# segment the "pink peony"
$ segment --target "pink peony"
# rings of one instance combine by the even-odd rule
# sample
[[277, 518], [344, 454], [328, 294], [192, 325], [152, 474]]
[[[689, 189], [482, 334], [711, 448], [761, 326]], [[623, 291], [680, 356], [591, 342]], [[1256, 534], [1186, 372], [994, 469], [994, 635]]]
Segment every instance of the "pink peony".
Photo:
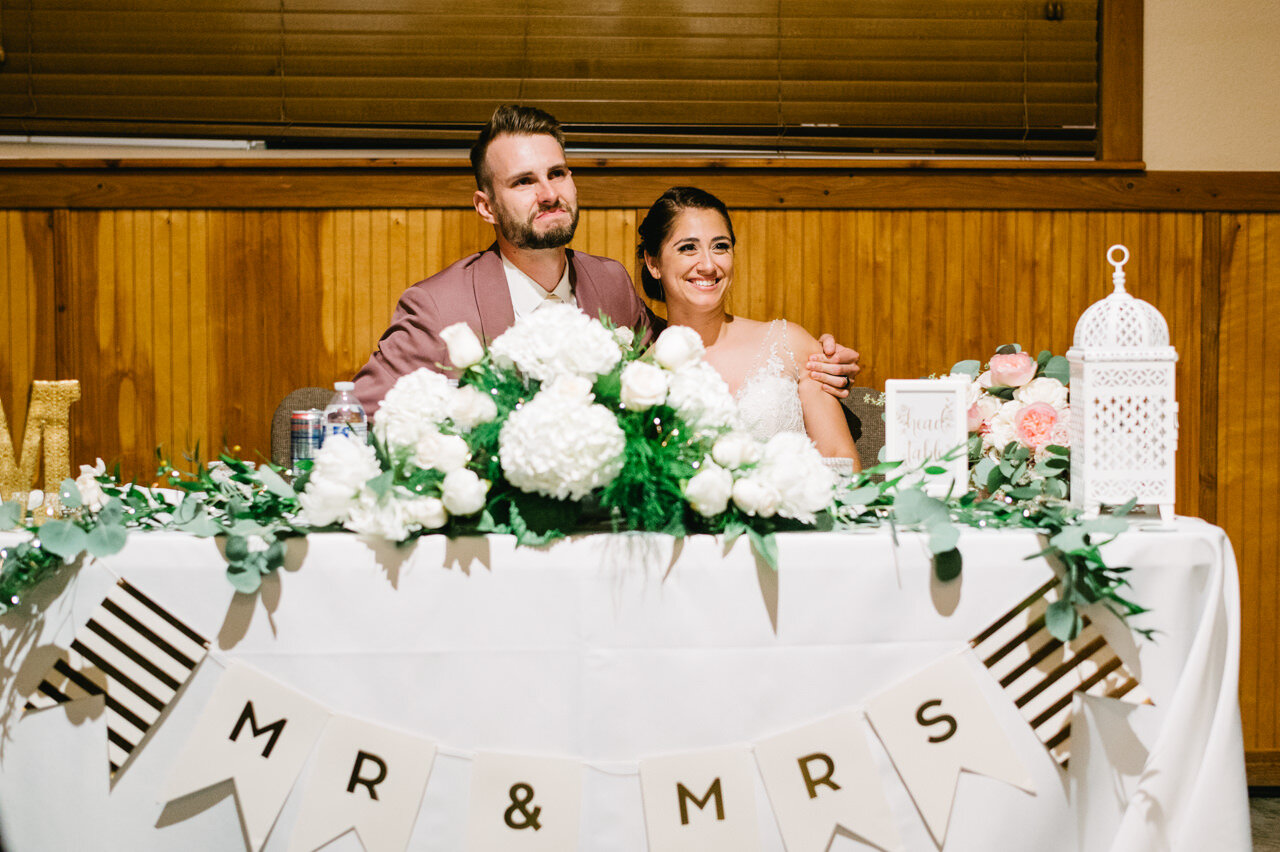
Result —
[[1020, 352], [1006, 355], [995, 355], [991, 358], [990, 365], [991, 383], [997, 386], [1020, 387], [1031, 381], [1035, 376], [1037, 364], [1027, 353]]
[[1037, 402], [1025, 406], [1018, 411], [1014, 418], [1015, 434], [1022, 444], [1037, 451], [1052, 443], [1058, 432], [1057, 428], [1059, 416], [1057, 411], [1052, 405], [1042, 402]]
[[979, 432], [984, 433], [989, 428], [990, 420], [1002, 406], [1002, 400], [988, 395], [982, 395], [967, 411], [967, 426], [969, 432]]

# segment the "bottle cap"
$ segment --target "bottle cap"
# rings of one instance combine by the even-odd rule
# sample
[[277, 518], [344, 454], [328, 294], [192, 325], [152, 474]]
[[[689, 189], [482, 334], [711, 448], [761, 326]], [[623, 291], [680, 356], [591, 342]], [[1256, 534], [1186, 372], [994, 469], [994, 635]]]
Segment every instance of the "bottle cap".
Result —
[[354, 390], [354, 382], [350, 381], [339, 381], [334, 383], [334, 389], [337, 391], [349, 391]]

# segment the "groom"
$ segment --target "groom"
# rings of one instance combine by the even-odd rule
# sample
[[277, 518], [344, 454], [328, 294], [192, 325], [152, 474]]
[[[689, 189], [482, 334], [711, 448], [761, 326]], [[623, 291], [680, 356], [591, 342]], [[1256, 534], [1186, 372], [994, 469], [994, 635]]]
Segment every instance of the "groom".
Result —
[[[465, 258], [409, 288], [402, 296], [390, 323], [369, 360], [355, 378], [356, 392], [370, 417], [374, 415], [383, 397], [399, 377], [417, 369], [449, 362], [440, 331], [456, 322], [465, 322], [487, 343], [548, 300], [575, 304], [591, 318], [603, 313], [618, 326], [638, 327], [642, 338], [662, 322], [642, 304], [624, 267], [616, 261], [567, 249], [578, 222], [577, 191], [565, 159], [563, 134], [555, 118], [536, 108], [508, 105], [498, 108], [470, 152], [478, 189], [472, 198], [478, 215], [495, 228], [496, 243], [484, 251]], [[829, 334], [820, 338], [827, 360], [815, 358], [806, 366], [827, 391], [842, 398], [858, 370], [858, 352], [837, 345]]]

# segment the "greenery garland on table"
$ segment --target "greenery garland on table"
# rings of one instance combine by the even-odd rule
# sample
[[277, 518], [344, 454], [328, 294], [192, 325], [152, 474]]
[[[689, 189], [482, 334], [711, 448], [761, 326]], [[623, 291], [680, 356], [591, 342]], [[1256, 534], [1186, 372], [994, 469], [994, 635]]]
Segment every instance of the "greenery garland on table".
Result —
[[[962, 569], [959, 526], [1029, 529], [1046, 538], [1042, 555], [1061, 567], [1063, 595], [1048, 608], [1047, 627], [1058, 639], [1073, 639], [1081, 629], [1081, 608], [1099, 602], [1124, 619], [1145, 610], [1124, 597], [1126, 568], [1106, 565], [1099, 549], [1127, 527], [1124, 507], [1111, 516], [1087, 519], [1063, 502], [1067, 449], [1057, 444], [984, 443], [990, 425], [970, 417], [974, 436], [966, 450], [977, 454], [982, 487], [943, 499], [928, 495], [920, 482], [943, 469], [904, 470], [900, 462], [882, 462], [837, 484], [810, 444], [783, 435], [762, 444], [736, 429], [727, 389], [701, 357], [701, 344], [688, 329], [669, 329], [646, 353], [632, 351], [630, 334], [575, 314], [538, 311], [539, 323], [498, 339], [487, 352], [464, 327], [450, 334], [450, 357], [462, 377], [457, 388], [426, 369], [403, 379], [388, 395], [369, 443], [336, 439], [291, 484], [275, 465], [256, 465], [225, 455], [208, 467], [193, 456], [190, 472], [160, 460], [158, 488], [142, 488], [106, 471], [101, 462], [61, 485], [57, 515], [38, 524], [18, 502], [0, 504], [0, 530], [21, 529], [29, 538], [1, 552], [0, 604], [11, 610], [28, 590], [85, 555], [101, 558], [120, 551], [131, 531], [169, 529], [204, 537], [225, 536], [228, 580], [247, 594], [283, 564], [286, 538], [343, 528], [406, 543], [424, 534], [513, 534], [521, 545], [540, 545], [579, 531], [646, 531], [673, 534], [722, 533], [727, 544], [745, 533], [758, 556], [777, 569], [776, 532], [881, 526], [925, 532], [938, 580], [953, 581]], [[1021, 383], [1042, 396], [1046, 385], [1033, 383], [1058, 366], [1045, 352]], [[975, 397], [991, 393], [992, 383], [974, 375]], [[583, 363], [583, 331], [595, 334], [595, 345]], [[548, 350], [546, 341], [574, 341], [572, 349]], [[594, 327], [564, 329], [585, 321]]]

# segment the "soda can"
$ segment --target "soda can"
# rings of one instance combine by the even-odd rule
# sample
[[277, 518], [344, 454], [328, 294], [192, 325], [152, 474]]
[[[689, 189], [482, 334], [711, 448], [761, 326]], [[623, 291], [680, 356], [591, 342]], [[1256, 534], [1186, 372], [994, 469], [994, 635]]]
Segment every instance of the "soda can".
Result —
[[291, 458], [294, 465], [301, 460], [314, 458], [322, 444], [323, 436], [324, 414], [320, 408], [293, 412], [291, 416]]

